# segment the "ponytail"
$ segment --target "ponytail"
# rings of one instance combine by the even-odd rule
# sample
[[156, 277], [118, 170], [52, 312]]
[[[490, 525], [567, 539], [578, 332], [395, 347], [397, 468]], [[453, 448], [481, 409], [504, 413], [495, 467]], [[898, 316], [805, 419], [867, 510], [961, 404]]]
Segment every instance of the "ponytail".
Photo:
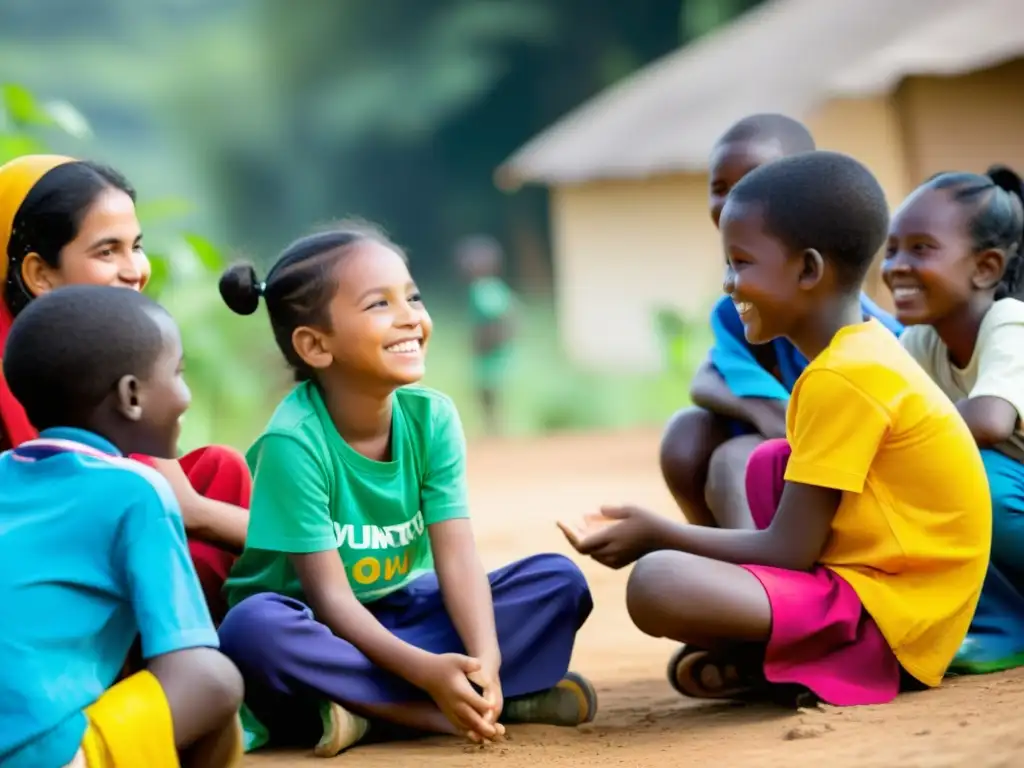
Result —
[[986, 174], [1004, 194], [1011, 214], [1007, 218], [1010, 228], [1016, 235], [1013, 243], [1006, 247], [1006, 265], [1004, 273], [996, 290], [996, 300], [1011, 297], [1016, 298], [1020, 294], [1024, 277], [1024, 258], [1021, 254], [1021, 250], [1024, 245], [1024, 182], [1018, 174], [1008, 167], [996, 165], [990, 168]]
[[1005, 258], [1005, 270], [995, 290], [995, 299], [1020, 298], [1024, 284], [1024, 257], [1020, 254], [1024, 245], [1024, 183], [1018, 174], [1006, 166], [994, 165], [983, 175], [968, 173], [942, 173], [928, 180], [925, 185], [933, 188], [951, 190], [953, 199], [974, 209], [968, 214], [968, 225], [972, 246], [977, 251], [993, 249], [1003, 251]]

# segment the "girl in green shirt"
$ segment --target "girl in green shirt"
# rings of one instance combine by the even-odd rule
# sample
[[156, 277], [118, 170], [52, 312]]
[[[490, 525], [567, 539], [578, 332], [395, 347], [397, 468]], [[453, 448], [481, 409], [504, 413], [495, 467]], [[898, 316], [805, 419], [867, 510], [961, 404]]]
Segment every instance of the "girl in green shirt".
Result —
[[577, 565], [557, 554], [536, 555], [486, 574], [475, 546], [467, 505], [464, 436], [456, 409], [444, 394], [413, 386], [422, 378], [432, 323], [399, 249], [373, 229], [348, 226], [300, 239], [286, 249], [262, 282], [248, 264], [231, 267], [220, 280], [221, 294], [232, 311], [251, 315], [264, 299], [278, 345], [299, 383], [280, 405], [246, 457], [255, 478], [246, 547], [225, 585], [230, 610], [220, 629], [222, 648], [245, 676], [247, 748], [254, 749], [270, 741], [317, 744], [316, 754], [331, 757], [388, 724], [415, 731], [460, 734], [477, 743], [501, 738], [505, 722], [537, 722], [573, 726], [594, 718], [597, 697], [589, 682], [567, 670], [576, 634], [593, 607], [589, 589]]

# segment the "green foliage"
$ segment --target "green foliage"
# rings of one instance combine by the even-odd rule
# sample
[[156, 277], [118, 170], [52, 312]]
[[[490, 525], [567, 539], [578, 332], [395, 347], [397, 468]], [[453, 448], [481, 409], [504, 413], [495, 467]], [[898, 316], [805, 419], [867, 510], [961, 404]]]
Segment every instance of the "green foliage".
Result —
[[62, 101], [41, 102], [25, 87], [12, 83], [0, 84], [0, 165], [20, 155], [43, 153], [47, 151], [47, 144], [40, 134], [48, 131], [57, 130], [79, 139], [89, 138], [90, 132], [88, 124], [82, 115], [71, 105]]
[[666, 366], [671, 373], [678, 376], [685, 376], [691, 373], [689, 356], [691, 340], [695, 329], [691, 328], [687, 320], [674, 308], [664, 307], [655, 311], [655, 323], [664, 354]]
[[[252, 414], [268, 413], [281, 387], [275, 377], [251, 376], [252, 363], [274, 352], [269, 333], [252, 333], [252, 325], [244, 326], [225, 309], [216, 290], [216, 279], [226, 264], [220, 250], [211, 240], [197, 233], [182, 231], [179, 222], [192, 211], [187, 201], [171, 196], [140, 201], [136, 209], [144, 230], [152, 273], [146, 292], [164, 303], [179, 322], [186, 354], [189, 381], [195, 396], [184, 430], [183, 444], [189, 448], [215, 441], [244, 446], [263, 423], [261, 418], [252, 419]], [[7, 84], [0, 89], [3, 98], [0, 113], [0, 163], [24, 153], [44, 153], [50, 151], [47, 139], [51, 131], [59, 131], [82, 142], [93, 135], [85, 118], [66, 102], [42, 102], [21, 85]]]

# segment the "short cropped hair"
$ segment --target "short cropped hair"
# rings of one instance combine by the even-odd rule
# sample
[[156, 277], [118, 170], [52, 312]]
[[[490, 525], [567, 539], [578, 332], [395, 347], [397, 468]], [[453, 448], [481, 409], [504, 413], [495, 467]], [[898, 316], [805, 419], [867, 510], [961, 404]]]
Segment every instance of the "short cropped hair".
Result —
[[817, 151], [784, 158], [756, 169], [743, 178], [731, 191], [726, 203], [726, 210], [753, 204], [761, 209], [767, 231], [793, 250], [815, 249], [833, 264], [845, 287], [858, 286], [888, 236], [889, 210], [882, 187], [869, 169], [851, 157], [837, 152]]
[[772, 113], [750, 115], [738, 121], [719, 138], [715, 145], [744, 142], [757, 143], [778, 142], [783, 155], [787, 156], [816, 150], [816, 144], [809, 130], [800, 122], [785, 115]]
[[3, 372], [12, 393], [25, 410], [30, 422], [39, 430], [59, 426], [84, 426], [83, 422], [127, 374], [145, 378], [150, 374], [163, 349], [164, 338], [156, 317], [167, 313], [159, 304], [138, 292], [123, 287], [78, 285], [59, 288], [30, 302], [12, 323], [3, 357]]

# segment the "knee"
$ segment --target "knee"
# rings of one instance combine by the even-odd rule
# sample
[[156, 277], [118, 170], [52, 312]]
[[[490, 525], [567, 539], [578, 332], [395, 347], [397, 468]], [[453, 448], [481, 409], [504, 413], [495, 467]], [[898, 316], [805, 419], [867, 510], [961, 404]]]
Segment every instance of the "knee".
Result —
[[282, 629], [294, 618], [308, 609], [299, 602], [275, 593], [260, 593], [244, 599], [228, 611], [218, 630], [218, 634], [222, 651], [245, 671], [248, 666], [259, 666], [279, 658], [283, 650], [282, 639]]
[[201, 449], [203, 452], [203, 459], [221, 469], [228, 468], [249, 474], [248, 465], [243, 455], [239, 452], [231, 447], [220, 445], [212, 445]]
[[224, 653], [218, 653], [215, 659], [211, 659], [205, 672], [204, 677], [207, 682], [204, 694], [204, 699], [219, 719], [227, 720], [238, 712], [244, 700], [244, 684], [242, 674], [236, 665]]
[[780, 467], [784, 470], [791, 452], [791, 448], [786, 438], [775, 438], [762, 441], [751, 450], [749, 450], [745, 462], [745, 466], [748, 472], [770, 471], [774, 472]]
[[662, 437], [659, 453], [661, 470], [666, 483], [673, 492], [687, 497], [704, 492], [702, 480], [707, 470], [707, 463], [713, 450], [709, 427], [714, 418], [714, 414], [697, 407], [691, 407], [678, 412], [669, 422]]
[[641, 632], [654, 637], [664, 637], [670, 608], [682, 597], [677, 588], [680, 565], [689, 557], [683, 553], [668, 551], [657, 551], [642, 557], [635, 564], [628, 579], [626, 591], [627, 610], [632, 621]]
[[742, 483], [748, 460], [760, 442], [759, 438], [751, 436], [744, 436], [731, 439], [720, 446], [713, 452], [708, 463], [707, 486], [708, 495], [717, 493], [719, 489], [729, 484]]
[[240, 710], [244, 697], [244, 686], [242, 674], [233, 662], [223, 653], [212, 648], [192, 648], [176, 654], [168, 654], [156, 657], [147, 664], [148, 670], [158, 681], [172, 710], [172, 717], [181, 716], [181, 706], [187, 702], [191, 706], [201, 706], [204, 717], [211, 726], [219, 727]]
[[543, 573], [546, 581], [551, 585], [550, 593], [556, 600], [563, 601], [567, 610], [583, 610], [588, 613], [592, 606], [592, 599], [589, 586], [583, 573], [577, 564], [564, 555], [552, 553], [536, 555], [531, 559], [539, 572]]

